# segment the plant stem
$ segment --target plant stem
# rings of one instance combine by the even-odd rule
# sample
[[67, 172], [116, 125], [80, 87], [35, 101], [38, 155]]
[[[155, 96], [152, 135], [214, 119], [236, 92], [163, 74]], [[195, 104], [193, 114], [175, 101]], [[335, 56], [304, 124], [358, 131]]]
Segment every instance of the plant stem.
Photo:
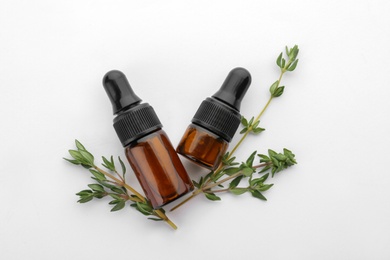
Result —
[[[223, 192], [229, 191], [230, 189], [229, 188], [225, 188], [225, 189], [216, 190], [212, 191], [212, 193]], [[205, 191], [206, 193], [208, 192], [206, 191]]]
[[199, 194], [203, 192], [202, 189], [198, 189], [196, 190], [187, 198], [171, 209], [170, 211], [173, 211], [181, 206], [187, 202], [195, 197]]
[[257, 165], [253, 166], [253, 168], [257, 168], [255, 169], [259, 168], [271, 165], [273, 163], [271, 162], [266, 162], [268, 163], [264, 163]]
[[213, 183], [202, 188], [198, 189], [193, 192], [191, 196], [186, 199], [171, 209], [170, 211], [174, 211], [175, 210], [195, 197], [201, 193], [205, 193], [203, 192], [216, 186], [217, 186], [223, 182], [236, 177], [243, 173], [240, 172], [242, 171], [239, 172], [228, 177], [218, 182], [214, 183]]
[[242, 171], [240, 171], [236, 173], [227, 177], [226, 178], [214, 183], [207, 185], [201, 189], [203, 191], [208, 190], [221, 184], [222, 183], [234, 178], [238, 177], [238, 176], [242, 175]]
[[96, 166], [93, 166], [96, 170], [115, 181], [117, 184], [122, 186], [129, 190], [131, 192], [139, 198], [142, 202], [146, 202], [146, 199], [139, 193], [133, 188], [127, 184], [123, 182], [122, 181], [111, 174]]
[[174, 229], [175, 229], [176, 231], [177, 227], [161, 210], [154, 210], [153, 212], [159, 217], [162, 219], [169, 225]]
[[[140, 201], [138, 202], [142, 202], [145, 203], [146, 201], [145, 197], [144, 197], [133, 188], [127, 184], [123, 181], [122, 181], [111, 174], [98, 167], [94, 165], [93, 168], [100, 172], [101, 173], [115, 181], [118, 185], [120, 185], [124, 187], [135, 195], [137, 196], [137, 197]], [[177, 226], [168, 218], [164, 212], [159, 209], [157, 210], [153, 210], [156, 216], [160, 217], [162, 219], [175, 230], [177, 229]], [[131, 196], [130, 198], [129, 196], [129, 200], [132, 200]]]
[[123, 183], [125, 183], [125, 181], [123, 177], [115, 170], [116, 171], [114, 171]]
[[[243, 173], [241, 171], [239, 172], [219, 181], [205, 186], [201, 188], [196, 190], [187, 198], [171, 209], [170, 211], [174, 211], [175, 210], [189, 201], [201, 193], [203, 193], [208, 190], [222, 183], [239, 176]], [[272, 162], [267, 162], [269, 163], [264, 163], [257, 165], [253, 166], [253, 168], [259, 168], [267, 166], [272, 164]], [[229, 189], [223, 189], [214, 191], [212, 192], [220, 192], [228, 190]]]

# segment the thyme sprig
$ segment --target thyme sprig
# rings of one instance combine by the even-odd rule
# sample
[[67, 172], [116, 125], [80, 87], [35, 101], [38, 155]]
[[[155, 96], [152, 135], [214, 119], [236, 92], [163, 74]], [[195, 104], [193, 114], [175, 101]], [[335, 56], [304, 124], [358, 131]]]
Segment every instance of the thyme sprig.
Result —
[[120, 173], [116, 168], [113, 156], [108, 159], [102, 155], [103, 164], [102, 165], [105, 169], [98, 167], [95, 163], [94, 156], [77, 140], [74, 141], [78, 150], [69, 150], [72, 159], [64, 158], [67, 161], [76, 165], [80, 165], [88, 170], [92, 174], [92, 178], [95, 182], [88, 185], [89, 189], [83, 190], [75, 194], [79, 197], [78, 203], [85, 203], [95, 199], [100, 199], [107, 196], [112, 198], [108, 205], [113, 205], [111, 212], [123, 209], [125, 206], [127, 201], [131, 202], [130, 206], [134, 208], [144, 215], [149, 216], [149, 220], [160, 221], [164, 221], [174, 229], [178, 227], [167, 217], [164, 209], [154, 210], [149, 201], [132, 187], [126, 183], [125, 179], [126, 167], [119, 156], [118, 159], [122, 173]]
[[[280, 85], [282, 79], [284, 74], [295, 70], [299, 61], [297, 58], [299, 51], [297, 44], [292, 48], [286, 47], [285, 56], [282, 51], [275, 62], [280, 69], [280, 73], [278, 79], [269, 87], [270, 95], [268, 100], [257, 116], [250, 119], [243, 117], [241, 119], [242, 129], [240, 132], [241, 138], [233, 148], [223, 156], [222, 161], [218, 168], [197, 181], [193, 181], [196, 190], [186, 199], [170, 210], [174, 210], [198, 195], [203, 194], [208, 199], [214, 201], [218, 201], [222, 199], [216, 194], [227, 192], [236, 195], [241, 195], [245, 193], [249, 193], [254, 197], [261, 200], [267, 200], [263, 193], [273, 187], [273, 183], [266, 183], [270, 175], [274, 178], [274, 175], [297, 163], [295, 159], [295, 155], [289, 150], [284, 147], [283, 151], [278, 153], [273, 150], [269, 149], [267, 154], [257, 154], [257, 151], [252, 152], [244, 162], [238, 162], [234, 154], [249, 134], [259, 134], [266, 129], [260, 127], [260, 119], [267, 109], [274, 98], [280, 97], [284, 92], [285, 87]], [[111, 211], [117, 211], [123, 209], [129, 200], [131, 206], [141, 213], [156, 221], [164, 221], [169, 224], [172, 228], [177, 229], [176, 225], [167, 217], [164, 209], [154, 210], [149, 201], [132, 187], [125, 182], [126, 167], [119, 156], [118, 161], [121, 167], [121, 173], [117, 170], [113, 156], [109, 158], [102, 156], [102, 164], [103, 168], [99, 167], [95, 164], [94, 157], [79, 141], [75, 140], [77, 150], [69, 150], [72, 159], [63, 158], [73, 164], [80, 165], [89, 170], [95, 183], [88, 184], [88, 189], [82, 190], [76, 194], [79, 198], [78, 203], [85, 203], [95, 199], [101, 199], [105, 197], [112, 198], [108, 205], [112, 205]], [[259, 163], [254, 163], [256, 158], [259, 158]], [[229, 184], [225, 187], [223, 186], [224, 182]]]
[[[282, 153], [277, 153], [272, 150], [268, 150], [268, 155], [258, 154], [260, 158], [260, 164], [254, 166], [253, 162], [257, 152], [252, 153], [245, 162], [238, 163], [233, 155], [249, 134], [258, 134], [266, 130], [259, 126], [260, 119], [267, 109], [274, 98], [280, 97], [284, 92], [284, 86], [279, 86], [284, 74], [295, 70], [299, 61], [297, 58], [300, 48], [296, 45], [291, 48], [286, 47], [285, 58], [282, 51], [277, 58], [276, 63], [280, 70], [279, 78], [269, 87], [270, 95], [268, 100], [257, 116], [253, 117], [249, 120], [244, 117], [240, 118], [243, 128], [239, 133], [243, 135], [232, 150], [224, 155], [222, 162], [216, 170], [211, 172], [197, 182], [193, 181], [194, 185], [197, 189], [193, 192], [191, 196], [171, 209], [171, 211], [176, 209], [201, 193], [207, 198], [214, 201], [222, 199], [214, 193], [225, 192], [229, 192], [236, 195], [240, 195], [247, 192], [251, 193], [253, 197], [263, 200], [267, 200], [262, 193], [271, 188], [274, 184], [265, 184], [270, 171], [273, 177], [275, 173], [279, 172], [297, 163], [295, 159], [295, 155], [288, 149], [284, 149]], [[238, 186], [244, 178], [248, 178], [248, 185], [243, 187]], [[228, 188], [219, 189], [215, 187], [223, 187], [221, 184], [231, 180]], [[259, 174], [264, 174], [260, 177], [256, 178], [252, 175], [260, 168]]]

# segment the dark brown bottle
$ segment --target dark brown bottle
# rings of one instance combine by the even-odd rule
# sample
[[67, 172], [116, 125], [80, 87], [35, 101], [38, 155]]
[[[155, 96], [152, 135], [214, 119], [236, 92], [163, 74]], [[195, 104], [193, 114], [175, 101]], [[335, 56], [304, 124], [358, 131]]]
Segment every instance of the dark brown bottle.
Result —
[[147, 198], [150, 202], [153, 208], [157, 209], [170, 202], [193, 190], [193, 184], [174, 149], [167, 135], [162, 129], [162, 125], [152, 107], [146, 103], [141, 104], [141, 100], [133, 91], [125, 76], [122, 72], [113, 70], [107, 73], [103, 79], [103, 85], [113, 105], [114, 114], [118, 116], [114, 120], [114, 127], [122, 144], [125, 148], [125, 154]]
[[240, 68], [235, 68], [229, 74], [218, 92], [211, 97], [203, 101], [192, 120], [192, 124], [190, 124], [183, 136], [176, 150], [180, 154], [196, 163], [209, 169], [214, 170], [220, 165], [223, 155], [226, 153], [229, 143], [233, 137], [240, 123], [241, 116], [239, 112], [241, 101], [250, 85], [251, 81], [250, 73], [246, 69]]

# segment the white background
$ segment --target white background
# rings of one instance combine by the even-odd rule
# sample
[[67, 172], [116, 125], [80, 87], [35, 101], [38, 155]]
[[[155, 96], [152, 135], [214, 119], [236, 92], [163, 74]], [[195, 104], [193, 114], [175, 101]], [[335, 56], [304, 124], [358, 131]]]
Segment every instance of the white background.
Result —
[[[390, 2], [385, 0], [267, 1], [209, 1], [13, 1], [1, 0], [0, 5], [0, 144], [0, 259], [233, 259], [248, 257], [260, 259], [390, 259], [390, 174], [389, 170], [390, 54]], [[112, 127], [112, 109], [100, 82], [109, 69], [123, 70], [137, 94], [154, 107], [175, 147], [202, 100], [216, 92], [231, 69], [238, 66], [246, 67], [252, 74], [252, 83], [242, 106], [242, 114], [248, 117], [257, 114], [268, 98], [268, 88], [279, 76], [275, 61], [284, 46], [298, 44], [301, 50], [298, 68], [282, 80], [286, 88], [283, 96], [273, 101], [260, 124], [267, 130], [259, 136], [250, 136], [236, 154], [242, 161], [254, 150], [264, 153], [270, 148], [279, 151], [285, 146], [295, 153], [299, 164], [283, 172], [271, 180], [275, 187], [265, 193], [267, 202], [254, 199], [247, 194], [237, 197], [225, 194], [220, 202], [210, 202], [201, 196], [169, 215], [180, 228], [175, 232], [163, 223], [150, 221], [129, 207], [115, 213], [109, 213], [108, 199], [78, 205], [75, 194], [92, 181], [87, 171], [63, 161], [77, 138], [96, 155], [123, 155], [123, 149]], [[193, 179], [206, 172], [184, 162]], [[139, 188], [133, 175], [128, 173], [128, 182]], [[238, 141], [238, 133], [230, 147]]]

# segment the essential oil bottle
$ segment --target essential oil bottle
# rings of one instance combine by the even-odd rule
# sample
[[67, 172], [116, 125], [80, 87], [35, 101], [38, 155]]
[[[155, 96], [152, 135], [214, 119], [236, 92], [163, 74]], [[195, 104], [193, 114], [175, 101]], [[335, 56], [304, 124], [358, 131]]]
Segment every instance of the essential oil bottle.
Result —
[[183, 136], [176, 150], [180, 154], [198, 164], [205, 167], [210, 170], [215, 170], [221, 162], [222, 156], [226, 153], [229, 143], [233, 137], [240, 123], [241, 116], [239, 112], [240, 108], [241, 102], [251, 83], [251, 75], [245, 68], [236, 68], [231, 70], [219, 91], [214, 94], [211, 98], [207, 98], [201, 104], [193, 118], [189, 126]]
[[103, 85], [112, 104], [114, 115], [114, 127], [119, 138], [122, 144], [125, 148], [125, 154], [147, 198], [150, 202], [153, 208], [157, 209], [170, 202], [193, 190], [193, 184], [166, 134], [162, 129], [162, 125], [157, 116], [153, 108], [147, 103], [141, 103], [141, 99], [134, 93], [125, 75], [121, 71], [114, 70], [108, 72], [103, 79]]

